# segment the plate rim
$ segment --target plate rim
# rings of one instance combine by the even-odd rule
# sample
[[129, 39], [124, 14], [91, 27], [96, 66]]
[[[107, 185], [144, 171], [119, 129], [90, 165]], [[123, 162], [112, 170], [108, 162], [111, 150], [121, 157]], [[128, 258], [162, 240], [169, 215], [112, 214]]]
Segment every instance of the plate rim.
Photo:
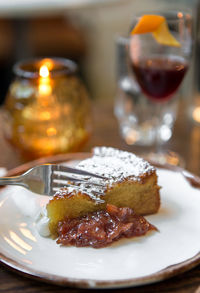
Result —
[[[63, 277], [39, 271], [26, 266], [18, 262], [7, 256], [0, 251], [0, 262], [7, 268], [19, 274], [32, 279], [39, 280], [44, 282], [62, 286], [67, 286], [76, 288], [91, 289], [118, 288], [133, 287], [156, 283], [170, 278], [190, 270], [200, 264], [200, 252], [195, 255], [195, 256], [184, 261], [167, 267], [159, 271], [149, 275], [142, 277], [132, 278], [120, 280], [110, 280], [103, 281], [99, 280], [74, 278]], [[39, 164], [52, 163], [57, 163], [66, 162], [72, 160], [78, 160], [82, 159], [87, 158], [92, 154], [88, 152], [80, 152], [78, 153], [64, 154], [43, 158], [38, 159], [24, 164], [12, 169], [7, 172], [7, 176], [11, 176], [18, 175], [26, 170]], [[150, 162], [155, 166], [159, 168], [177, 172], [181, 172], [185, 170], [176, 166], [155, 164], [155, 162]], [[200, 177], [197, 176], [189, 172], [187, 172], [194, 181], [195, 185], [188, 178], [184, 176], [186, 180], [188, 180], [191, 185], [196, 187], [196, 188], [200, 189]], [[2, 190], [5, 187], [1, 187]]]

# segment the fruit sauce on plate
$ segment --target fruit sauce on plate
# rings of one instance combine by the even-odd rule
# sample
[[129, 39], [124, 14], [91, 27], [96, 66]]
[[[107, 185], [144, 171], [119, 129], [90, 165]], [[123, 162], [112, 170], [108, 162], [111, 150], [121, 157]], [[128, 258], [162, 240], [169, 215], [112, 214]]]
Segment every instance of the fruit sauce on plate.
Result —
[[71, 245], [79, 247], [89, 246], [94, 248], [98, 248], [105, 247], [109, 245], [113, 242], [122, 238], [128, 238], [145, 235], [148, 231], [153, 230], [157, 230], [157, 228], [151, 224], [142, 216], [136, 215], [132, 209], [124, 207], [122, 208], [118, 208], [113, 205], [107, 204], [106, 210], [104, 212], [103, 210], [91, 213], [85, 216], [77, 218], [72, 219], [66, 218], [58, 223], [58, 238], [57, 243], [64, 245]]

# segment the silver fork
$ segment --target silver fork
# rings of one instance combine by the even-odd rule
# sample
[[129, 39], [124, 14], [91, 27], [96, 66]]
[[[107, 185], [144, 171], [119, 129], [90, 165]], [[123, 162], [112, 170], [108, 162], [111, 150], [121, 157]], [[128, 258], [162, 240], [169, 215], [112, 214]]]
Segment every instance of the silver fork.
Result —
[[[80, 188], [79, 184], [89, 184], [93, 186], [99, 186], [101, 189], [104, 185], [98, 182], [99, 183], [91, 182], [93, 181], [88, 182], [87, 179], [92, 177], [102, 179], [107, 179], [107, 178], [85, 171], [78, 169], [72, 168], [67, 166], [55, 164], [45, 164], [43, 165], [37, 166], [30, 169], [21, 175], [17, 176], [9, 177], [4, 177], [0, 178], [0, 185], [18, 185], [23, 187], [35, 193], [51, 196], [55, 194], [56, 191], [63, 187], [67, 187]], [[76, 174], [76, 177], [69, 176], [70, 172], [72, 174]], [[95, 190], [96, 193], [101, 194], [101, 192]], [[80, 178], [80, 175], [85, 176]], [[73, 183], [71, 185], [69, 181]]]

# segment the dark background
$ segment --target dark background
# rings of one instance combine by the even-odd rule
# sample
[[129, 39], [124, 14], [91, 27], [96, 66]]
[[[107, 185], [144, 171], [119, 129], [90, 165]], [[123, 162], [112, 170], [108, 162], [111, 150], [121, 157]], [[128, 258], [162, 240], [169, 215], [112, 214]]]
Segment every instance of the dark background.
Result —
[[0, 19], [0, 104], [2, 104], [5, 98], [9, 85], [13, 78], [12, 67], [17, 61], [29, 58], [54, 56], [59, 57], [69, 58], [75, 61], [79, 64], [81, 75], [81, 63], [87, 53], [87, 47], [85, 33], [77, 26], [68, 19], [67, 16], [58, 16], [54, 17], [48, 16], [46, 17], [39, 17], [28, 19]]

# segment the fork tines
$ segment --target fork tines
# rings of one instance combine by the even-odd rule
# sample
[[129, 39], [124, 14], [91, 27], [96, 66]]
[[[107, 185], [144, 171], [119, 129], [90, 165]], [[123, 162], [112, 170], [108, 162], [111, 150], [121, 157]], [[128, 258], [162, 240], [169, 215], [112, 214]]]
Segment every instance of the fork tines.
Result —
[[65, 184], [69, 182], [79, 183], [83, 183], [96, 186], [103, 187], [105, 186], [102, 184], [97, 183], [92, 181], [88, 181], [83, 179], [72, 177], [65, 175], [55, 172], [54, 173], [52, 177], [52, 180], [55, 182], [59, 182], [63, 184], [65, 183]]
[[[60, 190], [61, 188], [66, 187], [71, 187], [76, 189], [80, 189], [80, 186], [72, 184], [68, 184], [68, 183], [64, 185], [63, 184], [58, 182], [54, 182], [53, 185], [52, 190], [55, 192]], [[92, 191], [94, 192], [94, 193], [99, 195], [103, 195], [104, 194], [103, 190], [102, 192], [98, 190], [98, 192], [96, 189]]]
[[[51, 178], [52, 180], [53, 186], [52, 186], [54, 191], [56, 191], [63, 187], [67, 187], [80, 188], [80, 184], [81, 184], [83, 188], [91, 187], [99, 187], [99, 189], [104, 188], [105, 186], [102, 181], [98, 182], [98, 183], [92, 180], [87, 180], [92, 178], [107, 179], [107, 178], [102, 176], [85, 171], [78, 169], [72, 168], [67, 166], [59, 165], [60, 166], [55, 166], [55, 168], [53, 168], [53, 173]], [[94, 192], [100, 195], [104, 193], [99, 190], [94, 189]], [[76, 176], [71, 176], [67, 175], [70, 173], [75, 175]], [[81, 177], [77, 175], [85, 176]]]
[[53, 171], [59, 171], [64, 173], [68, 173], [81, 175], [86, 176], [95, 177], [101, 179], [108, 179], [108, 178], [89, 172], [79, 169], [73, 168], [67, 166], [61, 165], [58, 166], [54, 168], [56, 169]]

